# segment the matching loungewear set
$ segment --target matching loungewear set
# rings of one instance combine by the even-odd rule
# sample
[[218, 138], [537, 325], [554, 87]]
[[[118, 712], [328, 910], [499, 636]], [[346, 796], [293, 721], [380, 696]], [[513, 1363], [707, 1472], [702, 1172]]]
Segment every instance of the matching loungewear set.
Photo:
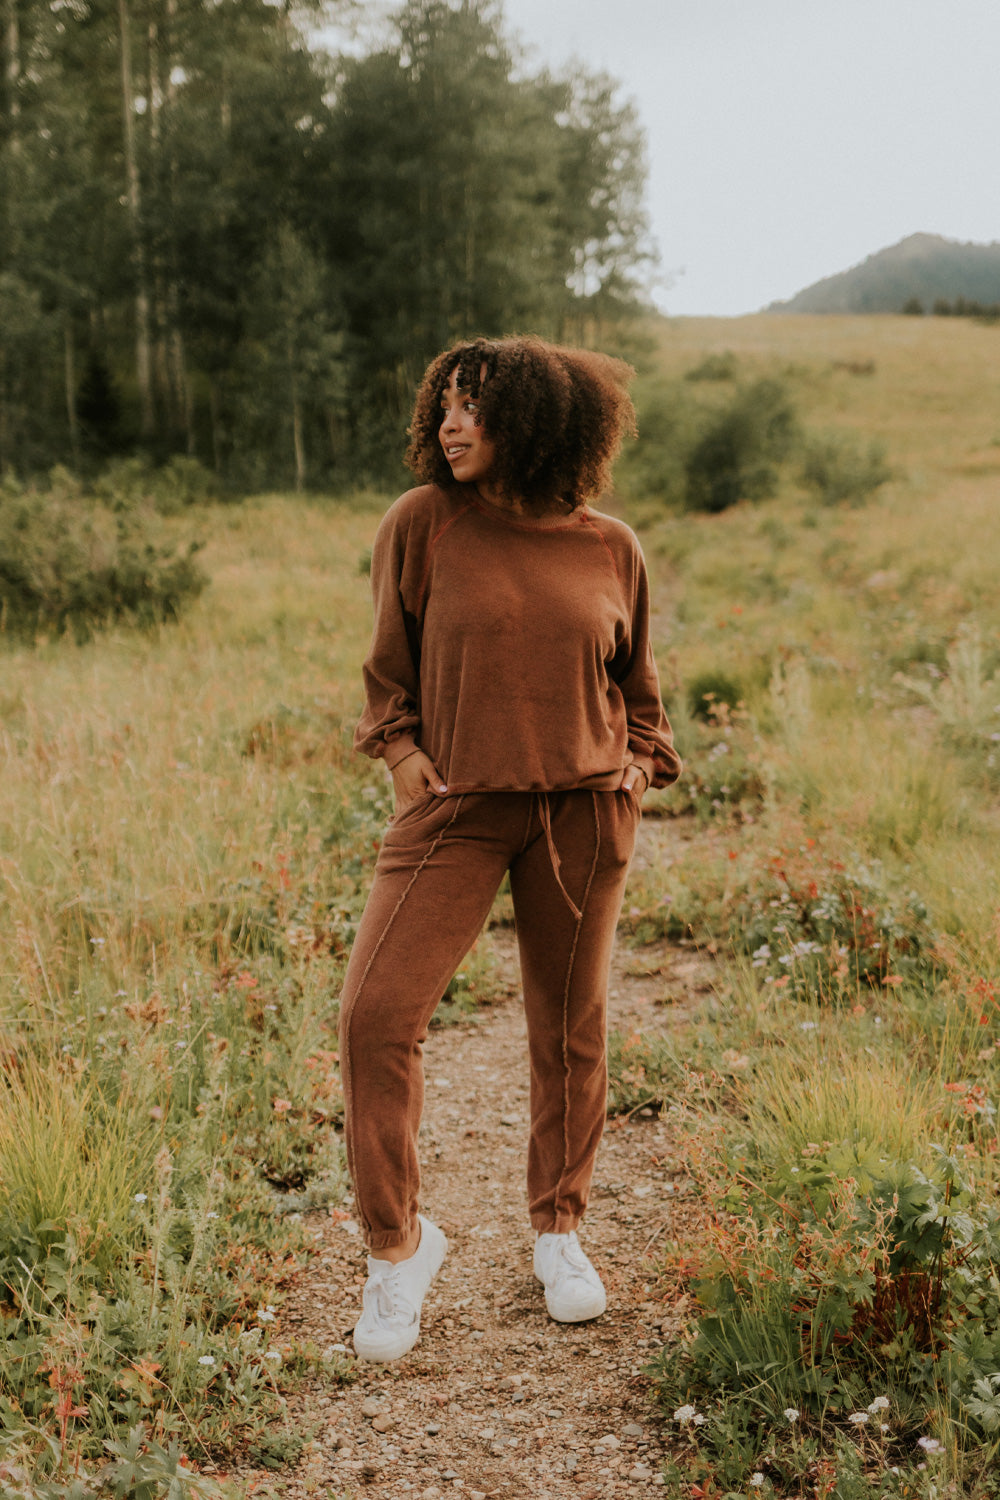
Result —
[[419, 1188], [417, 1137], [423, 1102], [422, 1044], [432, 1015], [450, 979], [482, 929], [505, 872], [510, 872], [530, 1052], [529, 1214], [538, 1233], [573, 1231], [584, 1213], [606, 1109], [606, 1002], [611, 950], [640, 813], [639, 793], [619, 790], [624, 768], [638, 765], [650, 786], [670, 785], [681, 769], [662, 707], [650, 641], [648, 585], [638, 541], [623, 522], [583, 507], [564, 515], [533, 518], [493, 506], [465, 487], [423, 486], [402, 496], [383, 517], [373, 550], [374, 633], [364, 672], [366, 703], [355, 747], [393, 767], [419, 748], [430, 757], [448, 791], [418, 796], [388, 823], [345, 980], [340, 1025], [348, 1158], [366, 1241], [372, 1250], [402, 1245], [416, 1226]]

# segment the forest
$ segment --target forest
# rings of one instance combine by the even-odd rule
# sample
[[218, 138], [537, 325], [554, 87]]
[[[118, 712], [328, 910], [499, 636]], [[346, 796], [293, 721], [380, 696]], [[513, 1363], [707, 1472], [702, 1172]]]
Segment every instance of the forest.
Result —
[[639, 304], [652, 256], [643, 210], [644, 146], [639, 121], [610, 78], [581, 68], [561, 76], [525, 70], [495, 0], [409, 0], [379, 30], [351, 0], [312, 0], [303, 7], [249, 0], [4, 0], [0, 89], [0, 475], [32, 476], [62, 462], [83, 475], [124, 454], [197, 459], [228, 489], [324, 487], [392, 474], [413, 384], [430, 356], [459, 335], [524, 330], [580, 342], [618, 326]]

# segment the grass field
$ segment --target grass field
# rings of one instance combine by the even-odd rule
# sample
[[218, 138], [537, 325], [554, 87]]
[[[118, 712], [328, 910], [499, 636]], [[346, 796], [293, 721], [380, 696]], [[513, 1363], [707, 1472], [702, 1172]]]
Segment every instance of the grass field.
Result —
[[[648, 797], [649, 814], [698, 820], [689, 854], [633, 883], [622, 931], [635, 944], [669, 933], [719, 953], [718, 992], [670, 1048], [623, 1042], [619, 1093], [664, 1074], [704, 1205], [704, 1234], [664, 1252], [661, 1293], [689, 1306], [689, 1337], [657, 1360], [655, 1378], [678, 1448], [668, 1494], [991, 1495], [1000, 1419], [1000, 1214], [996, 1161], [1000, 1039], [1000, 335], [963, 319], [761, 318], [664, 323], [638, 398], [648, 413], [680, 391], [710, 407], [757, 377], [781, 381], [808, 432], [856, 443], [883, 440], [892, 477], [860, 505], [824, 505], [802, 485], [793, 453], [773, 498], [710, 515], [663, 509], [651, 461], [624, 467], [616, 507], [639, 528], [655, 588], [657, 657], [688, 773], [678, 789]], [[308, 502], [278, 496], [191, 512], [169, 524], [201, 535], [211, 585], [175, 626], [5, 648], [0, 662], [0, 1229], [5, 1349], [0, 1389], [0, 1495], [219, 1493], [227, 1454], [271, 1442], [284, 1397], [306, 1370], [350, 1379], [343, 1356], [270, 1341], [271, 1311], [311, 1248], [301, 1211], [342, 1194], [334, 1002], [389, 798], [382, 773], [349, 753], [370, 614], [365, 559], [384, 498]], [[683, 381], [710, 356], [728, 366], [724, 379]]]

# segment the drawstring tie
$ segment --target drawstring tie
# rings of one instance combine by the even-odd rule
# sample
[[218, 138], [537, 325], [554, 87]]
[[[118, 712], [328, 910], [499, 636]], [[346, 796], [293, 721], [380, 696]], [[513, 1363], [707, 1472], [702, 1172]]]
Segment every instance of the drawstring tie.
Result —
[[560, 873], [561, 862], [552, 832], [551, 821], [551, 811], [547, 792], [536, 793], [540, 821], [545, 833], [551, 865], [556, 882], [577, 923], [582, 921], [582, 911], [571, 898], [562, 880]]

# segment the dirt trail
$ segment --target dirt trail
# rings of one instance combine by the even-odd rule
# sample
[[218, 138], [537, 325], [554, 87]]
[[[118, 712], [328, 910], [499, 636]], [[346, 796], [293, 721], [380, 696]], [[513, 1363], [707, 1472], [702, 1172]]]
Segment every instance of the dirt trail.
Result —
[[[489, 1008], [470, 1024], [432, 1032], [425, 1050], [427, 1089], [422, 1136], [424, 1209], [449, 1235], [450, 1253], [425, 1302], [422, 1338], [411, 1355], [391, 1366], [358, 1365], [359, 1380], [346, 1390], [309, 1387], [290, 1404], [292, 1420], [320, 1428], [294, 1474], [286, 1479], [260, 1472], [240, 1476], [248, 1494], [343, 1497], [363, 1494], [377, 1500], [453, 1495], [554, 1500], [660, 1494], [661, 1435], [642, 1367], [672, 1328], [670, 1311], [656, 1301], [651, 1260], [659, 1240], [683, 1235], [687, 1182], [666, 1121], [646, 1116], [610, 1121], [599, 1158], [593, 1196], [580, 1237], [608, 1287], [609, 1312], [591, 1324], [560, 1326], [549, 1319], [531, 1267], [532, 1234], [526, 1218], [524, 1168], [528, 1102], [526, 1041], [522, 1006], [514, 999]], [[366, 1269], [354, 1219], [313, 1216], [320, 1254], [281, 1310], [277, 1333], [349, 1349]], [[711, 961], [684, 947], [644, 948], [639, 955], [619, 945], [611, 980], [610, 1027], [650, 1032], [670, 1030], [696, 994], [712, 984]], [[637, 863], [665, 858], [681, 834], [676, 825], [651, 819], [644, 825]], [[501, 927], [490, 934], [513, 997], [518, 983], [513, 933]]]

